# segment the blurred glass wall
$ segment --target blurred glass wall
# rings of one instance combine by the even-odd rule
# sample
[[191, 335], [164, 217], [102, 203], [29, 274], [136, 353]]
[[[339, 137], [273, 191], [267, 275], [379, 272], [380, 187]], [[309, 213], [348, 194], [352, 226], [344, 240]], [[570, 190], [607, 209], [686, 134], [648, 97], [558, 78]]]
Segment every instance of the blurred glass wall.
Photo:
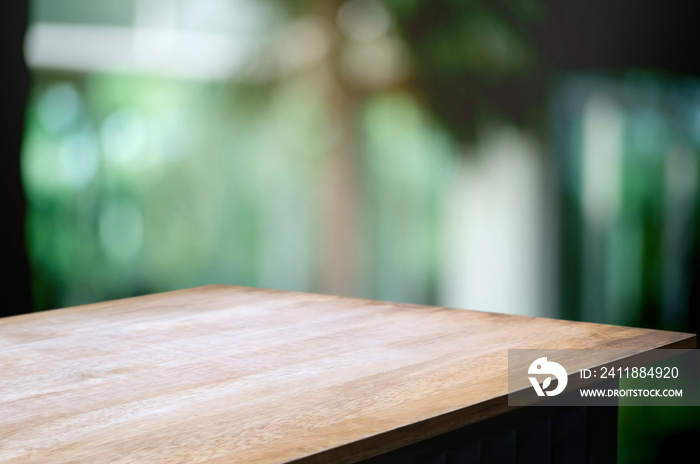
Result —
[[543, 207], [541, 147], [533, 136], [506, 122], [490, 125], [475, 144], [460, 144], [427, 108], [411, 81], [414, 74], [406, 41], [402, 40], [389, 7], [376, 1], [290, 3], [237, 0], [137, 0], [104, 7], [82, 0], [58, 2], [36, 0], [25, 49], [34, 78], [23, 157], [23, 174], [30, 202], [28, 226], [38, 309], [42, 309], [218, 282], [530, 314], [553, 314], [553, 300], [546, 294], [544, 273], [551, 271], [541, 239], [548, 216]]
[[450, 142], [413, 96], [399, 87], [408, 66], [386, 8], [377, 2], [352, 2], [332, 11], [321, 2], [306, 10], [292, 4], [241, 0], [169, 1], [138, 0], [107, 6], [74, 0], [65, 2], [35, 1], [25, 49], [33, 84], [23, 158], [23, 175], [30, 203], [28, 224], [37, 306], [41, 309], [218, 282], [422, 302], [436, 301], [440, 246], [437, 236], [444, 185], [451, 160]]
[[612, 323], [689, 330], [698, 325], [691, 308], [698, 261], [698, 81], [652, 71], [567, 73], [554, 71], [532, 28], [548, 17], [545, 2], [517, 2], [505, 9], [485, 2], [404, 2], [364, 0], [295, 2], [238, 0], [132, 0], [104, 6], [83, 0], [35, 0], [24, 52], [32, 72], [32, 89], [22, 162], [29, 203], [28, 230], [38, 310], [218, 282]]

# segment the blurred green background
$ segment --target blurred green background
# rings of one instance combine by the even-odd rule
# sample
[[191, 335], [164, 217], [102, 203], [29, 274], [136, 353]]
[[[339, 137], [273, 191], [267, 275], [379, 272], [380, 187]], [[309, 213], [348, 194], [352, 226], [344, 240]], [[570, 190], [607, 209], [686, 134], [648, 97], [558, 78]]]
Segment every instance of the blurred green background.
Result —
[[[524, 0], [511, 2], [386, 0], [309, 1], [219, 0], [130, 0], [108, 3], [80, 0], [33, 0], [25, 46], [31, 86], [21, 164], [27, 200], [27, 232], [35, 308], [41, 310], [214, 283], [226, 283], [684, 331], [697, 333], [699, 245], [700, 75], [688, 54], [669, 56], [663, 50], [679, 51], [673, 35], [662, 48], [648, 47], [644, 25], [662, 21], [649, 2], [610, 5]], [[653, 462], [671, 437], [699, 433], [697, 409], [621, 408], [620, 462]], [[628, 28], [618, 18], [635, 17]]]

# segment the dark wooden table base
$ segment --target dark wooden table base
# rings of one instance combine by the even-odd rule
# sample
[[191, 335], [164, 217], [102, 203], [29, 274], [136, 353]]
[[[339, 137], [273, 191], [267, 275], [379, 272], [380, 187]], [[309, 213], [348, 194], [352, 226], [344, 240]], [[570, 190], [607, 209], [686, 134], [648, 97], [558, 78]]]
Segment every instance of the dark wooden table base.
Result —
[[481, 422], [363, 461], [362, 464], [484, 464], [488, 463], [499, 464], [513, 463], [554, 464], [615, 463], [617, 456], [617, 407], [553, 407], [524, 407], [494, 418]]

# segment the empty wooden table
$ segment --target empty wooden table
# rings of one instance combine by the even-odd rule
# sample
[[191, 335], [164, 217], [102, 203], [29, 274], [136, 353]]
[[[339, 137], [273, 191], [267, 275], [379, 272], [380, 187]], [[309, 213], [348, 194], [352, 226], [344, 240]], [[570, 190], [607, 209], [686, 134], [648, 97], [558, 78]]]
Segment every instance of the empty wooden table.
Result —
[[[687, 334], [300, 293], [217, 285], [0, 319], [0, 462], [239, 463], [301, 462], [306, 463], [355, 462], [368, 459], [375, 462], [467, 462], [471, 459], [510, 459], [515, 434], [509, 431], [521, 410], [507, 407], [507, 349], [512, 348], [695, 348], [695, 336]], [[519, 428], [522, 433], [537, 433], [537, 418], [528, 417], [535, 428]], [[547, 420], [576, 421], [575, 414]]]

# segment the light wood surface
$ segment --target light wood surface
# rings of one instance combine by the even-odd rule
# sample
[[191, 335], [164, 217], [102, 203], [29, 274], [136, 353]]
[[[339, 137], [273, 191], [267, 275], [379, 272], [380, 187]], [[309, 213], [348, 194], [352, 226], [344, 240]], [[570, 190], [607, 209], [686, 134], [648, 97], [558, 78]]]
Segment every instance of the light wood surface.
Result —
[[668, 332], [317, 295], [218, 285], [0, 319], [0, 462], [65, 463], [194, 463], [353, 462], [507, 411], [507, 348], [695, 348], [694, 335]]

